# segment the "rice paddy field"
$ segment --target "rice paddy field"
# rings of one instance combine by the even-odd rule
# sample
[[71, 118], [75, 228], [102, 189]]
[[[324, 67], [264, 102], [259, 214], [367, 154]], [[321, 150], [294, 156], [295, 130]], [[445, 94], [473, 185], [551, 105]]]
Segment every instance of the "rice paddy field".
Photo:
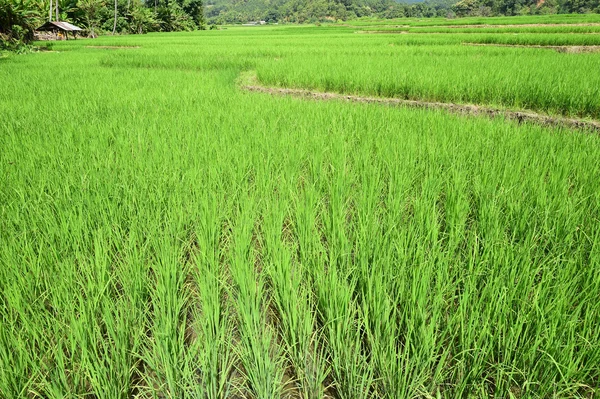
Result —
[[[52, 51], [0, 58], [0, 398], [296, 398], [301, 399], [426, 398], [600, 398], [600, 139], [598, 132], [509, 121], [499, 114], [492, 118], [460, 115], [438, 110], [296, 97], [244, 91], [241, 79], [247, 75], [266, 88], [299, 88], [319, 92], [474, 105], [592, 121], [600, 119], [600, 53], [527, 46], [600, 46], [599, 15], [483, 19], [360, 21], [328, 26], [229, 27], [225, 30], [110, 37], [53, 43]], [[476, 46], [467, 44], [509, 44], [523, 47]]]

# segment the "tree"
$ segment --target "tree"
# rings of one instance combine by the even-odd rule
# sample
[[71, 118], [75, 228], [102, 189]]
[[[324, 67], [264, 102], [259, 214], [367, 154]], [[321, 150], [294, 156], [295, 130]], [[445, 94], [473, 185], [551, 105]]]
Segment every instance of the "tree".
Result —
[[114, 22], [112, 34], [115, 35], [116, 31], [117, 24], [118, 10], [118, 0], [114, 0]]
[[141, 2], [141, 0], [134, 0], [132, 4], [130, 15], [131, 20], [130, 25], [131, 30], [133, 33], [142, 34], [157, 29], [159, 25], [154, 13], [152, 10], [144, 6]]
[[276, 23], [280, 19], [280, 15], [279, 11], [275, 9], [272, 9], [268, 11], [263, 18], [267, 23]]
[[38, 24], [42, 21], [43, 9], [44, 5], [32, 0], [0, 0], [0, 41], [4, 42], [6, 47], [28, 42], [33, 41], [33, 33]]
[[456, 13], [457, 16], [463, 16], [472, 15], [475, 10], [479, 7], [476, 0], [462, 0], [452, 6], [452, 10]]
[[198, 28], [202, 28], [205, 24], [204, 9], [204, 5], [203, 0], [183, 0], [181, 3], [184, 12], [189, 16], [190, 16], [193, 21]]
[[103, 0], [80, 0], [78, 5], [80, 10], [84, 13], [85, 23], [91, 37], [96, 37], [97, 33], [96, 32], [100, 22], [99, 14], [101, 10], [104, 6]]

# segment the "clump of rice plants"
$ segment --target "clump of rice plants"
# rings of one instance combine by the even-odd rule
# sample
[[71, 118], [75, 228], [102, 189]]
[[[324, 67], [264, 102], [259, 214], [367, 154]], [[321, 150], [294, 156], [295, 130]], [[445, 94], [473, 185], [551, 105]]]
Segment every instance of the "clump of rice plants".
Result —
[[[259, 81], [268, 85], [416, 100], [489, 105], [497, 107], [538, 111], [549, 114], [600, 119], [599, 75], [587, 73], [600, 67], [600, 57], [594, 53], [566, 54], [540, 48], [476, 47], [463, 45], [463, 43], [544, 44], [550, 45], [585, 44], [576, 40], [579, 35], [562, 35], [565, 39], [552, 39], [561, 35], [545, 35], [541, 43], [538, 39], [539, 34], [529, 34], [520, 36], [463, 34], [441, 35], [407, 35], [355, 35], [356, 50], [348, 51], [346, 47], [336, 51], [314, 40], [315, 46], [305, 50], [300, 48], [289, 54], [283, 54], [277, 59], [257, 59], [256, 68]], [[310, 53], [318, 54], [319, 62], [311, 62]], [[595, 35], [591, 42], [596, 43]]]

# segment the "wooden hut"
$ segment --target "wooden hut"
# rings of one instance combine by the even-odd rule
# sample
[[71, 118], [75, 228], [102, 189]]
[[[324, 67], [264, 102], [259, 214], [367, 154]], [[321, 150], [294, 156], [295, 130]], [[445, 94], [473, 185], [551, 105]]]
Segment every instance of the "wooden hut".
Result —
[[78, 31], [82, 31], [82, 29], [78, 27], [67, 22], [54, 21], [50, 21], [35, 30], [39, 40], [59, 40], [68, 39], [69, 32], [72, 33], [74, 38], [76, 39], [76, 35]]

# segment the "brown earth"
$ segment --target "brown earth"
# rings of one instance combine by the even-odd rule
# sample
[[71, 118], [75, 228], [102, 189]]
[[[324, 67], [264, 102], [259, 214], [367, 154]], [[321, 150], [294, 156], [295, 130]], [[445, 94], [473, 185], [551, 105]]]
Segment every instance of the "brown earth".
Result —
[[393, 106], [432, 109], [440, 109], [462, 115], [494, 117], [501, 116], [519, 123], [528, 122], [546, 126], [564, 127], [595, 132], [600, 132], [600, 121], [544, 115], [530, 111], [514, 111], [475, 105], [434, 102], [388, 98], [368, 97], [327, 92], [318, 92], [301, 89], [295, 89], [268, 87], [256, 84], [245, 84], [240, 87], [245, 91], [267, 93], [272, 95], [289, 96], [318, 100], [339, 100], [360, 103], [372, 103]]
[[373, 34], [407, 34], [411, 32], [405, 30], [404, 31], [394, 30], [393, 30], [360, 30], [362, 31], [357, 31], [354, 33]]
[[138, 49], [141, 47], [139, 46], [86, 46], [86, 48], [103, 49]]

